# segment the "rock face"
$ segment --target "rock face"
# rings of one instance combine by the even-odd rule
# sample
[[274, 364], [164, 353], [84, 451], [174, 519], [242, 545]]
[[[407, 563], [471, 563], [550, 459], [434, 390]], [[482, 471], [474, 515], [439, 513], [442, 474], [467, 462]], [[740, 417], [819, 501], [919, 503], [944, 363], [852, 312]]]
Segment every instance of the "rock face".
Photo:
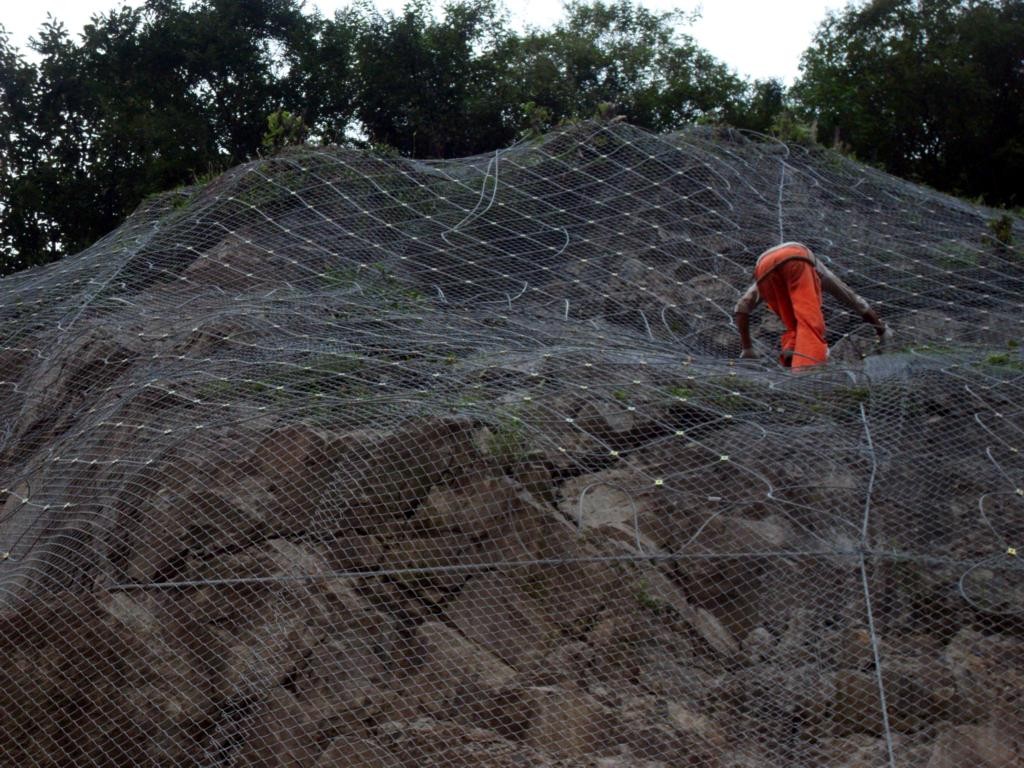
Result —
[[[376, 768], [435, 766], [589, 768], [1007, 767], [1024, 765], [1024, 574], [1020, 559], [1024, 473], [1020, 338], [1024, 267], [1015, 251], [984, 255], [985, 212], [897, 182], [834, 157], [706, 130], [657, 138], [624, 125], [585, 124], [486, 158], [425, 165], [335, 149], [297, 151], [231, 171], [178, 207], [156, 201], [103, 243], [48, 268], [0, 280], [0, 765], [45, 767]], [[730, 311], [768, 234], [795, 221], [814, 222], [809, 242], [881, 310], [905, 346], [862, 363], [858, 349], [874, 349], [871, 332], [825, 300], [838, 363], [799, 376], [773, 367], [778, 322], [765, 312], [753, 323], [764, 358], [738, 365]]]

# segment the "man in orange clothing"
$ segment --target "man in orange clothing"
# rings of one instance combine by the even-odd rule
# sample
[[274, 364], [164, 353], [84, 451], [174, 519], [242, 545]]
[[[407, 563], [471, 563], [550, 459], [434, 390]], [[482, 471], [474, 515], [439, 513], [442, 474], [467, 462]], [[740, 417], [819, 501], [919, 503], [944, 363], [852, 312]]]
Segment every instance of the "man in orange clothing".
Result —
[[796, 368], [821, 364], [827, 360], [828, 348], [825, 339], [825, 324], [821, 306], [823, 289], [875, 327], [880, 338], [886, 339], [890, 333], [875, 310], [818, 260], [807, 246], [792, 241], [767, 250], [758, 258], [754, 272], [755, 281], [738, 301], [734, 310], [735, 320], [741, 340], [741, 358], [757, 357], [752, 346], [749, 328], [749, 314], [762, 300], [779, 316], [786, 328], [782, 336], [780, 361], [784, 366]]

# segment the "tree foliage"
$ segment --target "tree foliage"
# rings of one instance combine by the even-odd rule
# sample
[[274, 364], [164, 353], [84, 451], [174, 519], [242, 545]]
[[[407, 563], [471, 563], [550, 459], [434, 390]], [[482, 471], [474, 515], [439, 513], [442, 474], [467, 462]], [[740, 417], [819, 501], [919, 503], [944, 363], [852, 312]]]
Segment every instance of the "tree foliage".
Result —
[[434, 17], [427, 0], [411, 0], [400, 15], [379, 13], [366, 3], [358, 8], [353, 86], [356, 94], [358, 127], [372, 143], [389, 145], [410, 156], [450, 157], [490, 150], [505, 144], [514, 130], [514, 113], [509, 111], [507, 47], [511, 36], [502, 13], [492, 0], [468, 0], [447, 6], [442, 20]]
[[1024, 0], [875, 0], [859, 7], [851, 6], [826, 18], [802, 60], [803, 75], [793, 91], [808, 117], [818, 122], [820, 136], [832, 144], [847, 147], [862, 159], [878, 164], [898, 175], [928, 183], [938, 189], [970, 197], [980, 197], [993, 204], [1021, 205], [1024, 159]]
[[150, 0], [141, 8], [124, 7], [94, 16], [75, 41], [61, 23], [50, 19], [31, 43], [39, 63], [30, 67], [5, 44], [0, 85], [7, 102], [17, 102], [21, 108], [0, 112], [0, 135], [10, 138], [16, 160], [2, 168], [1, 274], [21, 266], [48, 261], [85, 247], [116, 226], [148, 194], [187, 183], [209, 171], [251, 158], [260, 147], [268, 115], [297, 93], [317, 108], [331, 99], [320, 81], [310, 84], [297, 76], [310, 54], [310, 35], [315, 43], [316, 21], [304, 15], [297, 0], [202, 0], [188, 5], [182, 0]]
[[631, 0], [573, 2], [555, 29], [513, 33], [499, 0], [453, 0], [438, 17], [427, 0], [410, 0], [401, 13], [379, 14], [367, 0], [329, 18], [304, 11], [302, 0], [149, 0], [142, 8], [123, 7], [95, 16], [76, 38], [52, 18], [32, 43], [39, 62], [32, 66], [0, 35], [0, 133], [4, 161], [0, 169], [2, 273], [81, 249], [115, 227], [147, 194], [177, 186], [309, 135], [313, 140], [384, 145], [414, 157], [447, 157], [488, 151], [513, 142], [525, 127], [542, 130], [554, 123], [611, 107], [638, 124], [661, 130], [699, 119], [720, 120], [744, 103], [747, 85], [678, 30], [679, 16], [649, 12]]
[[551, 29], [512, 30], [500, 0], [453, 0], [437, 15], [428, 0], [410, 0], [400, 13], [380, 13], [366, 0], [328, 18], [305, 11], [303, 0], [148, 0], [142, 8], [120, 7], [98, 15], [74, 38], [57, 20], [49, 19], [32, 43], [36, 61], [29, 63], [0, 30], [0, 273], [52, 260], [85, 247], [113, 228], [147, 195], [183, 184], [299, 140], [384, 146], [413, 157], [452, 157], [488, 151], [578, 117], [619, 115], [658, 132], [694, 122], [724, 123], [789, 139], [810, 140], [814, 120], [820, 136], [850, 146], [860, 157], [947, 190], [1016, 204], [1024, 152], [1022, 125], [1022, 0], [881, 0], [828, 17], [804, 59], [804, 76], [793, 94], [777, 80], [749, 82], [738, 77], [684, 33], [687, 16], [650, 11], [633, 0], [572, 0]]
[[522, 96], [546, 110], [553, 121], [577, 115], [593, 115], [600, 104], [611, 104], [631, 122], [660, 131], [699, 120], [721, 120], [744, 96], [746, 84], [678, 29], [689, 20], [677, 12], [656, 13], [628, 0], [584, 3], [575, 0], [565, 6], [565, 18], [549, 31], [534, 31], [517, 41], [509, 74]]
[[47, 244], [44, 230], [40, 225], [40, 194], [31, 185], [20, 183], [40, 147], [38, 139], [30, 129], [33, 119], [38, 74], [10, 44], [8, 35], [0, 25], [0, 275], [28, 265], [36, 254], [45, 259]]

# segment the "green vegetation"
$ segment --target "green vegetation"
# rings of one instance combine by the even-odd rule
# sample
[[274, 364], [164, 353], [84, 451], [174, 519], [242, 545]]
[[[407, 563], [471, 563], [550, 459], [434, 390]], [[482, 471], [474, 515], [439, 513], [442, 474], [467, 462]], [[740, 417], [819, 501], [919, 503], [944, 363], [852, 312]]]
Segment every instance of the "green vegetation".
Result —
[[[148, 195], [197, 182], [202, 177], [269, 152], [274, 183], [239, 200], [250, 205], [297, 204], [306, 179], [301, 168], [288, 166], [288, 147], [305, 141], [353, 144], [378, 150], [380, 159], [466, 156], [488, 151], [580, 119], [617, 117], [658, 132], [696, 123], [736, 126], [795, 142], [822, 141], [892, 173], [994, 205], [1021, 206], [1019, 178], [1024, 174], [1024, 113], [1008, 106], [1024, 102], [1024, 70], [1017, 65], [1024, 46], [1024, 0], [935, 1], [897, 0], [851, 5], [826, 17], [803, 59], [803, 78], [789, 91], [778, 80], [742, 81], [683, 31], [691, 16], [649, 11], [636, 0], [572, 0], [551, 29], [512, 30], [499, 0], [454, 0], [440, 17], [425, 0], [410, 0], [400, 13], [382, 13], [360, 2], [330, 18], [304, 12], [302, 0], [154, 0], [136, 8], [124, 6], [98, 15], [79, 34], [50, 19], [36, 35], [32, 62], [0, 35], [0, 275], [79, 251], [115, 228]], [[1007, 214], [990, 221], [983, 244], [1002, 254], [1013, 247], [1013, 218]], [[429, 205], [412, 188], [387, 191], [409, 206]], [[971, 264], [977, 255], [951, 254], [956, 263]]]
[[871, 391], [870, 387], [864, 386], [853, 386], [845, 389], [843, 393], [846, 397], [857, 403], [865, 402], [869, 400], [871, 396]]
[[669, 387], [665, 390], [668, 395], [677, 399], [687, 399], [693, 396], [694, 390], [689, 387], [678, 385], [674, 385]]
[[935, 262], [943, 268], [952, 269], [963, 269], [976, 267], [979, 263], [979, 248], [956, 242], [943, 244]]
[[525, 425], [522, 420], [514, 415], [503, 416], [496, 424], [490, 425], [486, 442], [488, 453], [503, 464], [513, 464], [525, 458], [529, 450], [529, 443]]
[[670, 606], [662, 600], [650, 593], [650, 587], [645, 581], [641, 581], [638, 585], [635, 594], [636, 601], [640, 607], [657, 615], [659, 615], [669, 610]]
[[[408, 310], [424, 302], [426, 298], [421, 291], [402, 282], [381, 263], [375, 262], [365, 266], [336, 267], [327, 269], [324, 273], [327, 288], [349, 288], [358, 282], [364, 289], [364, 293], [381, 301], [384, 308], [394, 310]], [[453, 359], [449, 364], [455, 364]]]
[[[1024, 70], [1020, 66], [1020, 51], [1024, 49], [1024, 2], [1020, 0], [980, 0], [968, 3], [957, 0], [888, 0], [884, 2], [854, 3], [828, 15], [802, 59], [802, 76], [790, 94], [804, 120], [816, 122], [819, 139], [899, 176], [928, 184], [942, 191], [983, 200], [990, 205], [1018, 206], [1022, 203], [1020, 179], [1024, 171], [1024, 111], [1006, 106], [1024, 99]], [[996, 241], [1010, 243], [993, 230]]]
[[810, 412], [830, 418], [837, 421], [860, 418], [860, 406], [869, 403], [872, 397], [872, 389], [867, 386], [840, 386], [831, 390], [827, 396], [807, 401], [805, 406]]
[[267, 130], [262, 137], [261, 144], [264, 149], [271, 152], [277, 152], [287, 146], [304, 144], [308, 133], [301, 116], [293, 114], [286, 110], [280, 109], [270, 113], [267, 118]]
[[[1006, 350], [994, 350], [986, 353], [980, 358], [969, 364], [975, 367], [1000, 370], [1010, 372], [1017, 372], [1024, 371], [1024, 360], [1019, 353], [1020, 343], [1014, 340], [1008, 340]], [[925, 344], [906, 348], [900, 351], [948, 357], [962, 355], [964, 350], [945, 345]]]
[[525, 130], [536, 135], [570, 118], [617, 114], [657, 131], [699, 120], [728, 120], [746, 115], [747, 85], [680, 31], [681, 16], [651, 12], [631, 0], [572, 2], [553, 29], [510, 30], [504, 9], [493, 0], [455, 0], [440, 19], [426, 1], [411, 0], [400, 13], [379, 13], [370, 4], [358, 4], [329, 18], [303, 11], [301, 0], [252, 0], [248, 2], [164, 0], [99, 13], [80, 34], [51, 19], [36, 35], [36, 62], [27, 60], [0, 30], [0, 173], [0, 275], [78, 251], [116, 227], [149, 194], [185, 185], [212, 168], [220, 169], [306, 141], [358, 144], [383, 149], [381, 156], [448, 157], [469, 155], [509, 145]]
[[1002, 215], [989, 221], [987, 225], [989, 232], [982, 236], [982, 243], [992, 248], [996, 253], [1005, 254], [1013, 244], [1013, 218], [1007, 214]]
[[995, 368], [1013, 372], [1024, 372], [1024, 360], [1019, 355], [1014, 355], [1009, 352], [998, 352], [987, 355], [983, 361], [984, 365]]
[[222, 380], [211, 380], [199, 386], [196, 396], [205, 400], [238, 399], [263, 399], [268, 398], [278, 401], [324, 395], [348, 397], [370, 394], [370, 389], [358, 374], [368, 366], [368, 360], [362, 356], [351, 354], [322, 354], [303, 364], [278, 364], [268, 366], [258, 378], [251, 376]]

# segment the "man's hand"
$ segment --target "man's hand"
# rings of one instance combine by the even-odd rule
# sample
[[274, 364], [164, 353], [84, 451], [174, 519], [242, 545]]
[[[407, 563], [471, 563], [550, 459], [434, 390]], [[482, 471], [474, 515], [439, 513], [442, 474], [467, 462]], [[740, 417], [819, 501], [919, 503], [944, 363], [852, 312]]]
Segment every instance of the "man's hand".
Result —
[[877, 335], [879, 343], [884, 346], [891, 342], [893, 334], [887, 324], [882, 321], [875, 309], [870, 309], [861, 316], [864, 322], [873, 325]]
[[751, 347], [746, 347], [741, 350], [740, 359], [757, 359], [760, 355]]

